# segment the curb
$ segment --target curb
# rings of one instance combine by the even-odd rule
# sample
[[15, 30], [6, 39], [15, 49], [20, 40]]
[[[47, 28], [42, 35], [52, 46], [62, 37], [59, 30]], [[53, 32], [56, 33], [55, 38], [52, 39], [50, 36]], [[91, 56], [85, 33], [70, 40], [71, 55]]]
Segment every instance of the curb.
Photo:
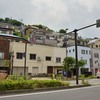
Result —
[[33, 93], [38, 92], [49, 91], [58, 90], [67, 89], [78, 88], [92, 86], [90, 85], [76, 85], [74, 86], [61, 87], [57, 87], [43, 88], [32, 89], [18, 90], [12, 90], [0, 91], [0, 96], [4, 95], [8, 95], [11, 94], [9, 95], [13, 94], [11, 95], [15, 94], [26, 93]]

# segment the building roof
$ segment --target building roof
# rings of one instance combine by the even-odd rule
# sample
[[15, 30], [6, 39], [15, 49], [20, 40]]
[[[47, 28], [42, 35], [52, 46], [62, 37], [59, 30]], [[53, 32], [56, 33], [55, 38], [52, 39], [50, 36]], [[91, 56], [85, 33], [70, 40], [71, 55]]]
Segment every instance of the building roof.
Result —
[[13, 31], [14, 30], [10, 28], [2, 27], [0, 25], [0, 30], [9, 30]]
[[9, 34], [5, 34], [1, 33], [0, 36], [8, 38], [16, 38], [24, 41], [28, 43], [30, 42], [22, 37], [21, 37], [15, 35]]
[[93, 39], [95, 40], [91, 40], [88, 44], [93, 44], [99, 40], [100, 40], [100, 39]]

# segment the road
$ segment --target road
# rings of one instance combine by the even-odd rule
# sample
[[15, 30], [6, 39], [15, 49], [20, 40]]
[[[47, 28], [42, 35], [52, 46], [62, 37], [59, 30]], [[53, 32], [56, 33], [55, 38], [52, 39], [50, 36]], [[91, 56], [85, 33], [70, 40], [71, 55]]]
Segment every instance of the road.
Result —
[[1, 95], [0, 100], [100, 100], [100, 85], [98, 86], [94, 86], [82, 88], [73, 89], [69, 89], [54, 91], [42, 92], [32, 93], [26, 94], [14, 95], [2, 96]]

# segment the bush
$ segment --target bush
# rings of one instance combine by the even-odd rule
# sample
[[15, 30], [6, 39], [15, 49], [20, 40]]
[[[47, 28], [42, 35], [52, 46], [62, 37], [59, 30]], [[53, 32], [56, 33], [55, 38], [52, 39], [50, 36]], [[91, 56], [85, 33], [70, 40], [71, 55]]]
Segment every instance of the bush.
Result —
[[65, 86], [69, 86], [69, 83], [65, 82], [67, 83], [55, 80], [22, 80], [24, 79], [16, 80], [8, 80], [10, 79], [6, 80], [0, 81], [0, 91], [5, 90], [12, 90], [27, 89], [41, 88], [52, 87], [56, 87]]
[[82, 82], [82, 84], [87, 85], [89, 85], [89, 81], [85, 79], [83, 79]]
[[28, 79], [27, 75], [26, 78], [23, 74], [23, 76], [19, 76], [15, 74], [13, 75], [9, 75], [7, 79], [14, 80], [21, 80]]
[[91, 75], [87, 78], [97, 78], [95, 77], [97, 76]]

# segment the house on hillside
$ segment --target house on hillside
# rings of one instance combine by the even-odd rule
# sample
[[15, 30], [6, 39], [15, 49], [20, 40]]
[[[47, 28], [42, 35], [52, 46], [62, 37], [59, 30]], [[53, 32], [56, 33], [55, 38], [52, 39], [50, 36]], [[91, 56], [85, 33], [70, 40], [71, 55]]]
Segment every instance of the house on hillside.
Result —
[[8, 27], [0, 26], [0, 34], [4, 33], [7, 34], [13, 34], [13, 29]]

